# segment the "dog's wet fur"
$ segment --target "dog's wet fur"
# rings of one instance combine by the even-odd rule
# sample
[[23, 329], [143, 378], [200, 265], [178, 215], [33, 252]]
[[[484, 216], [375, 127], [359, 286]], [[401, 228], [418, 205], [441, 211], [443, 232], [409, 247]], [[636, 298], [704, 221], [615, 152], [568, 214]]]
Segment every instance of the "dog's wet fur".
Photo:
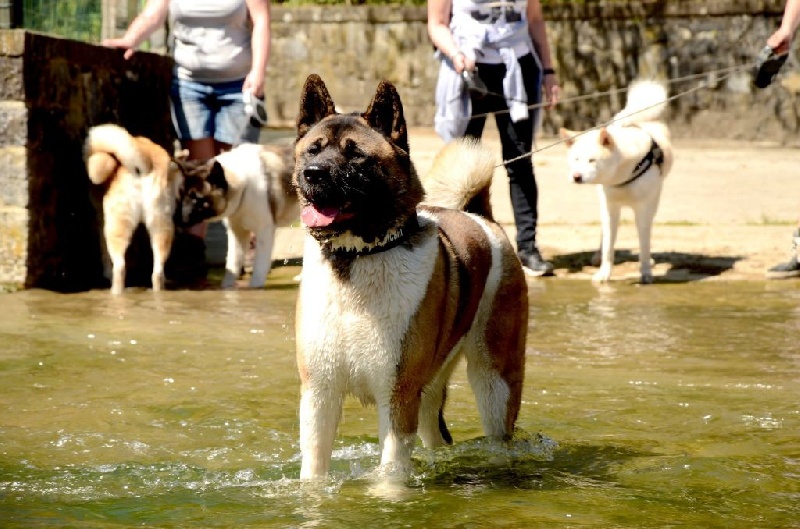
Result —
[[458, 358], [464, 356], [487, 438], [499, 440], [510, 438], [519, 412], [524, 372], [528, 308], [526, 280], [514, 249], [500, 226], [492, 220], [488, 196], [495, 165], [494, 154], [474, 141], [456, 141], [443, 148], [423, 184], [410, 160], [407, 128], [399, 95], [392, 84], [382, 81], [366, 111], [340, 115], [322, 79], [312, 74], [304, 84], [297, 124], [294, 176], [307, 232], [296, 320], [297, 361], [302, 385], [300, 410], [301, 478], [318, 477], [327, 473], [344, 398], [348, 393], [378, 408], [381, 468], [408, 470], [416, 434], [428, 448], [453, 442], [443, 415], [447, 383]]

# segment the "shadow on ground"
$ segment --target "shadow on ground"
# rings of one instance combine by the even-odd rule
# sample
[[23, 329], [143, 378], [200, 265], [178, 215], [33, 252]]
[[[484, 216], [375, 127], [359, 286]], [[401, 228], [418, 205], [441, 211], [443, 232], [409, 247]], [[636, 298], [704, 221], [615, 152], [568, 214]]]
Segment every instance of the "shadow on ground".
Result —
[[[721, 275], [726, 272], [733, 269], [735, 263], [743, 259], [743, 256], [712, 256], [694, 253], [674, 252], [659, 252], [653, 254], [655, 282], [690, 282]], [[551, 260], [557, 272], [564, 272], [568, 274], [594, 274], [600, 262], [593, 262], [595, 252], [578, 252], [551, 256]], [[613, 275], [618, 277], [638, 274], [638, 254], [626, 249], [618, 249], [615, 254], [615, 263]]]

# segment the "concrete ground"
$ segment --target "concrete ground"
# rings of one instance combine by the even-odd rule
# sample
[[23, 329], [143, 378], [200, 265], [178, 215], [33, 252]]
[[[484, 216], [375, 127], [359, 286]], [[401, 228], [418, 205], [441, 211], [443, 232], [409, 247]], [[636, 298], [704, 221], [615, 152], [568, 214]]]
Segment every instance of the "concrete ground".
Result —
[[[791, 235], [800, 215], [800, 149], [746, 143], [676, 139], [674, 168], [666, 180], [652, 239], [656, 281], [683, 281], [713, 279], [763, 279], [766, 268], [788, 259], [791, 248]], [[557, 277], [588, 279], [596, 269], [590, 265], [590, 257], [600, 243], [599, 204], [594, 186], [579, 186], [568, 180], [565, 158], [566, 148], [555, 138], [540, 138], [536, 144], [540, 151], [533, 158], [540, 192], [538, 241], [543, 254], [555, 264]], [[624, 210], [617, 243], [617, 262], [611, 279], [631, 280], [637, 276], [638, 245], [632, 213]], [[411, 155], [421, 175], [426, 172], [442, 142], [431, 129], [410, 129]], [[494, 215], [514, 239], [514, 228], [504, 171], [498, 168], [493, 189]], [[280, 229], [273, 259], [298, 259], [302, 253], [302, 227]], [[486, 141], [495, 148], [500, 163], [499, 140], [493, 127], [487, 127]]]

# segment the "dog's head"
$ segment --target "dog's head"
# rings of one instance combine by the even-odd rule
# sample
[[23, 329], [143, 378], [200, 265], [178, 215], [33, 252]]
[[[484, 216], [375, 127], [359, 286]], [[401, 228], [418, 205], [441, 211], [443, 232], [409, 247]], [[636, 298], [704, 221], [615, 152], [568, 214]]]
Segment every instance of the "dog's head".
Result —
[[423, 197], [423, 189], [410, 158], [407, 131], [401, 102], [395, 87], [387, 82], [381, 82], [365, 113], [338, 114], [325, 85], [319, 76], [311, 74], [306, 81], [301, 97], [301, 106], [297, 121], [294, 180], [302, 206], [301, 218], [309, 231], [317, 240], [338, 245], [368, 246], [379, 244], [416, 214], [416, 207]]
[[221, 215], [227, 205], [227, 198], [228, 184], [223, 167], [214, 159], [204, 162], [177, 160], [183, 174], [183, 183], [180, 190], [178, 207], [176, 208], [175, 223], [180, 226], [187, 227]]
[[603, 184], [612, 183], [620, 160], [620, 156], [613, 137], [606, 127], [582, 133], [568, 130], [564, 128], [560, 129], [560, 135], [568, 146], [567, 159], [569, 169], [568, 176], [571, 181], [580, 184], [584, 183]]

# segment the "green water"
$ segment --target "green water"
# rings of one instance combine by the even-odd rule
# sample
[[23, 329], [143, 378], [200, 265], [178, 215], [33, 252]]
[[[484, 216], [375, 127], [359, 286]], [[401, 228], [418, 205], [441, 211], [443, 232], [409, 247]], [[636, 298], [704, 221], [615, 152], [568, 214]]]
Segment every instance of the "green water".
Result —
[[456, 370], [445, 413], [456, 444], [438, 451], [415, 451], [415, 474], [392, 499], [377, 493], [370, 473], [378, 462], [375, 411], [347, 402], [330, 478], [320, 483], [300, 482], [297, 413], [299, 390], [293, 343], [294, 268], [276, 269], [264, 291], [129, 292], [116, 299], [104, 291], [67, 295], [35, 290], [4, 295], [0, 329], [0, 526], [5, 527], [432, 527], [800, 527], [800, 283], [718, 282], [656, 285], [641, 288], [627, 284], [598, 288], [584, 281], [549, 280], [532, 283], [527, 385], [519, 421], [520, 435], [509, 448], [483, 443], [479, 422], [463, 368]]

